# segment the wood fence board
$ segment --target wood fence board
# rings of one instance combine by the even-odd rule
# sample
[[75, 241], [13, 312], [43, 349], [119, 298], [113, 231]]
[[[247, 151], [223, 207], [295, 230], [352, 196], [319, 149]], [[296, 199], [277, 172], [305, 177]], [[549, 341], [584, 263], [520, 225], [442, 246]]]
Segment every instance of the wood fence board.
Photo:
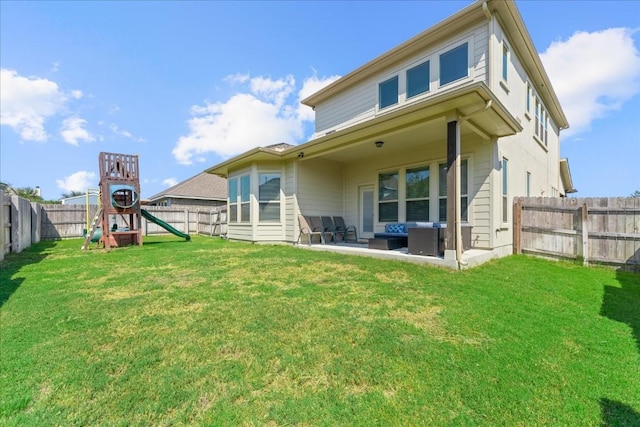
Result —
[[584, 257], [585, 263], [591, 261], [637, 271], [640, 264], [640, 198], [537, 198], [515, 198], [514, 203], [514, 218], [518, 219], [514, 224], [514, 236], [519, 236], [520, 245], [517, 250], [527, 253], [533, 253], [548, 257], [569, 258]]

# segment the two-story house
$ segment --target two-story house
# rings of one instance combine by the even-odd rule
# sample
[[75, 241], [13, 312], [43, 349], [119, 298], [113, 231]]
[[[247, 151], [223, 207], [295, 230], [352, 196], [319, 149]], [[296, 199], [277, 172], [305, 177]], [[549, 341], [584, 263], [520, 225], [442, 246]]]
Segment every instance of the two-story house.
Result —
[[206, 170], [228, 178], [229, 238], [255, 242], [296, 242], [299, 235], [298, 215], [342, 215], [348, 223], [357, 225], [360, 238], [371, 237], [388, 223], [420, 221], [446, 222], [448, 256], [460, 261], [460, 222], [472, 224], [472, 246], [501, 256], [512, 252], [512, 200], [514, 196], [561, 196], [573, 190], [567, 161], [559, 157], [559, 133], [569, 125], [515, 3], [511, 1], [489, 0], [477, 2], [369, 62], [302, 101], [315, 110], [315, 133], [310, 141], [296, 146], [284, 144], [253, 149]]

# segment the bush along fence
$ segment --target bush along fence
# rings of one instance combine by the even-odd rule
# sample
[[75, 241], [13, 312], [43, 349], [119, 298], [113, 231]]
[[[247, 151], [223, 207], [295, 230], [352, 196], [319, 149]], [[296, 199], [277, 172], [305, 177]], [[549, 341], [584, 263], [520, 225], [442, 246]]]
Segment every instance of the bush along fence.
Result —
[[534, 198], [514, 198], [513, 233], [513, 243], [514, 253], [526, 253], [561, 259], [573, 259], [581, 261], [586, 265], [593, 264], [607, 265], [629, 271], [640, 272], [640, 198], [547, 198], [538, 197]]
[[[79, 205], [45, 204], [34, 203], [17, 196], [10, 196], [0, 192], [1, 209], [0, 214], [0, 224], [2, 224], [0, 260], [4, 258], [5, 253], [13, 252], [17, 253], [42, 240], [51, 240], [84, 237], [84, 231], [87, 227], [87, 218], [92, 219], [97, 210], [97, 205]], [[226, 207], [206, 209], [201, 207], [197, 209], [173, 209], [164, 207], [144, 206], [150, 213], [180, 231], [189, 234], [201, 234], [211, 236], [226, 236], [227, 230], [226, 217]], [[166, 230], [142, 218], [142, 235], [169, 234]], [[111, 224], [117, 224], [119, 228], [126, 226], [122, 218], [116, 215], [111, 218]]]

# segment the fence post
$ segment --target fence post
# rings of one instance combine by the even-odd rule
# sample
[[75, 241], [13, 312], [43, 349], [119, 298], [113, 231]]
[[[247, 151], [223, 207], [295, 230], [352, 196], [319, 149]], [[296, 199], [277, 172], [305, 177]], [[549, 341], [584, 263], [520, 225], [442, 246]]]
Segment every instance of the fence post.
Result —
[[518, 198], [514, 205], [513, 220], [514, 224], [513, 229], [513, 250], [514, 254], [522, 254], [522, 199]]
[[589, 254], [588, 231], [588, 211], [587, 204], [583, 203], [581, 210], [582, 244], [583, 265], [587, 266], [589, 263]]

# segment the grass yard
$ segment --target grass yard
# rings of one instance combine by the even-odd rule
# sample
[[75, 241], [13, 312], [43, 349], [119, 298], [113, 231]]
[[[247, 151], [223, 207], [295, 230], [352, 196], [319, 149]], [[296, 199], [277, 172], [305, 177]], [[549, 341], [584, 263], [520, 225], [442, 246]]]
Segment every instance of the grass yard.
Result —
[[206, 425], [395, 426], [636, 426], [640, 425], [640, 275], [519, 256], [509, 257], [460, 273], [420, 265], [304, 250], [296, 247], [252, 245], [199, 237], [188, 243], [174, 237], [148, 237], [143, 247], [80, 252], [81, 240], [43, 242], [18, 255], [9, 255], [0, 265], [0, 425], [18, 426], [85, 425], [124, 426]]

